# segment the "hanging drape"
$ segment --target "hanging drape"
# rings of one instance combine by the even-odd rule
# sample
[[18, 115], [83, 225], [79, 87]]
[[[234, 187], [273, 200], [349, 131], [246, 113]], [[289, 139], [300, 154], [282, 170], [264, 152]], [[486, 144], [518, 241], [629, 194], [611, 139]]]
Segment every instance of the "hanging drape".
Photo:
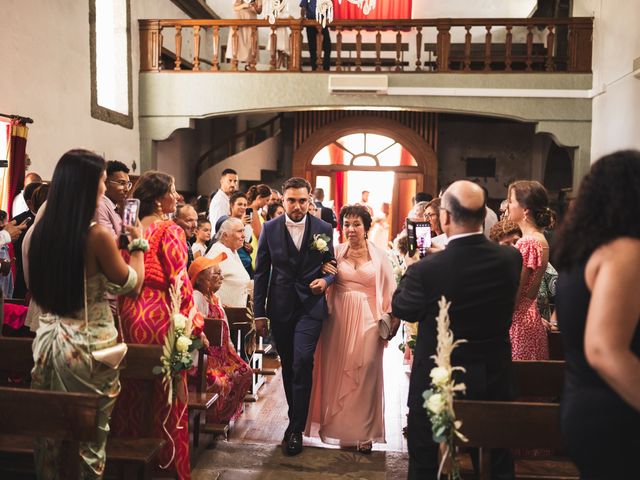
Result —
[[[0, 120], [0, 159], [5, 160], [9, 158], [10, 154], [11, 122], [5, 121]], [[5, 211], [10, 212], [7, 207], [8, 203], [9, 181], [8, 168], [0, 168], [0, 208]]]
[[[339, 221], [339, 216], [340, 210], [344, 204], [346, 196], [346, 192], [344, 187], [345, 173], [344, 171], [337, 171], [333, 177], [333, 183], [332, 188], [334, 204], [334, 210], [337, 218]], [[344, 151], [334, 143], [332, 143], [327, 146], [331, 165], [344, 165]], [[339, 222], [337, 228], [341, 233], [341, 226]]]
[[375, 8], [368, 15], [364, 15], [363, 11], [356, 5], [349, 3], [348, 0], [342, 0], [341, 4], [336, 0], [334, 0], [334, 19], [367, 19], [371, 20], [378, 19], [412, 19], [412, 0], [377, 0]]
[[14, 197], [20, 192], [24, 183], [26, 152], [26, 146], [28, 131], [28, 127], [18, 120], [12, 120], [10, 126], [10, 134], [7, 151], [8, 169], [8, 173], [3, 182], [2, 202], [11, 219], [12, 215], [11, 208]]

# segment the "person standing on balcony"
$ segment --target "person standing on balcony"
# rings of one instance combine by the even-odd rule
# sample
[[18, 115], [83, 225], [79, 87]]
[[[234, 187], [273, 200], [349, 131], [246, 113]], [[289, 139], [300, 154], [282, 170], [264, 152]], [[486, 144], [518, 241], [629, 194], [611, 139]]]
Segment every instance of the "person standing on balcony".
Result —
[[238, 176], [235, 170], [229, 168], [222, 171], [220, 182], [220, 188], [212, 197], [209, 208], [209, 220], [213, 228], [215, 228], [217, 220], [224, 215], [230, 216], [230, 195], [238, 189]]
[[[309, 51], [311, 64], [311, 68], [313, 71], [317, 70], [317, 30], [316, 26], [308, 26], [306, 29]], [[323, 60], [322, 64], [324, 71], [330, 71], [331, 49], [331, 40], [328, 27], [324, 27], [321, 31], [322, 40]], [[301, 0], [300, 3], [302, 17], [311, 20], [316, 20], [316, 0]]]
[[[230, 28], [227, 44], [226, 59], [233, 59], [235, 53], [238, 62], [246, 62], [245, 70], [255, 70], [255, 60], [258, 53], [257, 50], [252, 56], [252, 48], [251, 27], [239, 27], [237, 30], [237, 51], [234, 51], [233, 44], [233, 29]], [[256, 20], [258, 14], [262, 13], [262, 0], [251, 0], [250, 2], [243, 0], [234, 0], [234, 10], [236, 14], [236, 19], [241, 20]]]

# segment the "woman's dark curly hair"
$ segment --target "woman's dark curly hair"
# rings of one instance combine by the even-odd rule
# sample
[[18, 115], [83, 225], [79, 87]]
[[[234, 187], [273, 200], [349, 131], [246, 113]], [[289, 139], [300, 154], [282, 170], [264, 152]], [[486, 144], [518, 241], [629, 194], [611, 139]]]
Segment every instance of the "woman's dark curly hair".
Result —
[[344, 205], [340, 211], [340, 225], [344, 225], [344, 217], [359, 217], [362, 221], [364, 226], [365, 232], [368, 232], [371, 227], [372, 223], [372, 219], [370, 214], [366, 207], [359, 205]]
[[167, 174], [157, 171], [148, 171], [142, 175], [131, 193], [131, 196], [140, 200], [139, 218], [141, 219], [152, 214], [157, 211], [156, 201], [171, 191], [171, 187], [174, 183], [174, 178]]
[[590, 172], [582, 180], [576, 199], [556, 233], [554, 264], [558, 269], [567, 269], [586, 261], [597, 248], [619, 237], [631, 237], [640, 239], [640, 151], [624, 150], [603, 157], [592, 165]]
[[522, 207], [528, 209], [531, 213], [531, 219], [538, 228], [552, 228], [555, 224], [556, 218], [555, 214], [548, 206], [549, 202], [547, 192], [543, 185], [536, 181], [522, 180], [514, 182], [510, 185], [508, 190], [509, 198], [511, 198], [511, 192], [514, 191], [516, 199]]

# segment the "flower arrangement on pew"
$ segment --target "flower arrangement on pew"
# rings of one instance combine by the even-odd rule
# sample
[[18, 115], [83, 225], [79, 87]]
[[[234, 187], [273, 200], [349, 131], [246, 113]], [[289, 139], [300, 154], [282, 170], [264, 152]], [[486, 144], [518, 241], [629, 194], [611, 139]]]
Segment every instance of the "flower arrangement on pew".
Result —
[[154, 367], [153, 374], [161, 375], [168, 397], [168, 404], [172, 404], [177, 395], [183, 395], [186, 402], [186, 393], [177, 388], [181, 383], [180, 372], [190, 369], [193, 365], [193, 359], [190, 353], [203, 347], [202, 342], [199, 337], [192, 337], [192, 320], [180, 313], [182, 280], [178, 278], [176, 284], [170, 288], [171, 308], [171, 323], [167, 332], [163, 348], [163, 353], [160, 359], [161, 365]]
[[433, 440], [437, 443], [445, 444], [445, 451], [443, 455], [438, 474], [438, 479], [448, 457], [450, 458], [448, 478], [453, 480], [460, 479], [459, 465], [456, 460], [455, 441], [456, 437], [463, 441], [469, 441], [460, 431], [463, 422], [456, 419], [453, 407], [453, 400], [456, 392], [465, 392], [466, 388], [465, 383], [456, 383], [452, 376], [454, 371], [466, 371], [461, 367], [452, 367], [451, 362], [451, 354], [458, 345], [467, 341], [460, 339], [454, 341], [453, 333], [450, 328], [450, 322], [448, 312], [451, 302], [447, 302], [446, 298], [442, 296], [439, 302], [439, 314], [437, 318], [437, 349], [434, 358], [436, 365], [430, 372], [432, 388], [423, 392], [424, 404], [432, 425]]

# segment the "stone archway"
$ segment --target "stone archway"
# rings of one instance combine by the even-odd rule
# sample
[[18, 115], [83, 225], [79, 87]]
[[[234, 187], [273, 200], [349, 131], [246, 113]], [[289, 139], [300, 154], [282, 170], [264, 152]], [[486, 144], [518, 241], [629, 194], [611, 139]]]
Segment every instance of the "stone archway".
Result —
[[361, 116], [344, 118], [328, 124], [311, 134], [295, 152], [293, 158], [292, 172], [294, 176], [304, 177], [311, 180], [311, 163], [316, 154], [325, 146], [346, 135], [365, 132], [378, 134], [391, 138], [401, 144], [414, 158], [423, 177], [423, 190], [432, 194], [437, 194], [437, 182], [438, 160], [435, 152], [425, 139], [412, 129], [392, 119], [370, 116], [365, 113]]

